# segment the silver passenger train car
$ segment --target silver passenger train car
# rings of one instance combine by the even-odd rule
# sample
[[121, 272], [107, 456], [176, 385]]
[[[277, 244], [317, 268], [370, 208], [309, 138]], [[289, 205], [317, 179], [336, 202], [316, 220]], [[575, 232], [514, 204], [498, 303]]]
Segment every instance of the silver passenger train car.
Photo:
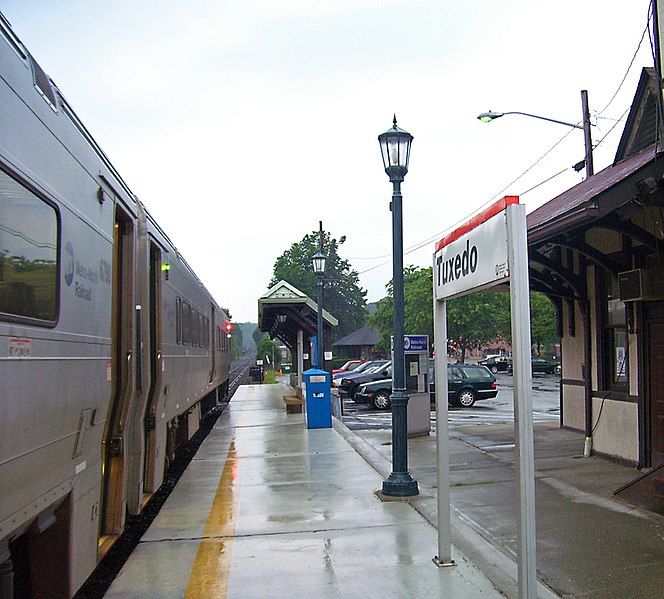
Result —
[[177, 447], [196, 432], [202, 412], [227, 394], [230, 356], [226, 315], [110, 163], [57, 88], [32, 57], [0, 13], [0, 588], [13, 577], [14, 596], [73, 596], [123, 529], [126, 514], [137, 514], [160, 483]]

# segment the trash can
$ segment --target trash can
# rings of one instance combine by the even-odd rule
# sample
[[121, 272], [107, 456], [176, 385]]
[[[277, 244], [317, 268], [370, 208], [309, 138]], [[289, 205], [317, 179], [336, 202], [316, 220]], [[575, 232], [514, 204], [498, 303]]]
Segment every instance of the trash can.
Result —
[[261, 366], [253, 366], [249, 368], [249, 372], [252, 382], [261, 383], [263, 376], [263, 370]]
[[330, 398], [331, 386], [331, 376], [328, 372], [317, 369], [309, 369], [303, 373], [305, 386], [305, 422], [308, 429], [323, 428], [332, 428], [332, 423], [331, 396]]

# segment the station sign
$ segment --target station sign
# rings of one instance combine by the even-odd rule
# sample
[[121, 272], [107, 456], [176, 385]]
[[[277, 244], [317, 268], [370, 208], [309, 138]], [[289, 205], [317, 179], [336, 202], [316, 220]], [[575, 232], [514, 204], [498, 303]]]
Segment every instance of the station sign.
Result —
[[495, 285], [509, 280], [506, 208], [511, 204], [518, 204], [518, 196], [506, 196], [472, 218], [466, 223], [446, 236], [437, 243], [434, 258], [434, 279], [436, 300], [448, 299]]
[[[428, 335], [404, 335], [404, 350], [407, 352], [417, 353], [429, 351], [429, 339]], [[391, 337], [390, 348], [393, 351], [393, 337]]]

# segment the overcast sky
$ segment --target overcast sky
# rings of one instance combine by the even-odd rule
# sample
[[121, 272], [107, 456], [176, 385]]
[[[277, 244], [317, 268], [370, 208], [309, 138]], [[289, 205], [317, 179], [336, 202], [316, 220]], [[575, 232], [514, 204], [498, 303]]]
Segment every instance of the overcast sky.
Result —
[[[519, 181], [500, 192], [568, 131], [566, 127], [512, 114], [486, 125], [475, 119], [483, 111], [524, 111], [575, 123], [581, 119], [580, 89], [588, 89], [592, 114], [602, 111], [621, 82], [647, 22], [649, 0], [408, 0], [192, 0], [185, 2], [134, 0], [0, 0], [0, 8], [24, 43], [61, 90], [133, 190], [147, 206], [219, 302], [230, 309], [236, 321], [256, 320], [257, 299], [267, 288], [275, 257], [322, 221], [335, 237], [348, 237], [341, 250], [359, 272], [370, 301], [380, 299], [391, 273], [390, 183], [383, 170], [376, 137], [390, 126], [395, 111], [400, 125], [414, 135], [410, 170], [403, 185], [405, 246], [436, 238], [495, 196], [518, 195], [583, 158], [583, 133], [573, 129], [561, 144]], [[653, 64], [647, 35], [627, 79], [611, 105], [594, 119], [594, 142], [606, 134], [631, 103], [641, 68]], [[583, 176], [570, 170], [521, 197], [530, 211], [581, 180]], [[595, 151], [595, 171], [611, 164], [622, 129], [622, 121]], [[434, 241], [405, 256], [405, 264], [430, 265]]]

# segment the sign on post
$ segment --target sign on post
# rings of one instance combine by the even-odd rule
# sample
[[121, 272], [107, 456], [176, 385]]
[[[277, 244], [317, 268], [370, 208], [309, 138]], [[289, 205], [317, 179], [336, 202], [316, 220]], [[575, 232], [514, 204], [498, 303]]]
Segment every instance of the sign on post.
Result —
[[440, 240], [436, 246], [433, 265], [434, 319], [434, 348], [445, 348], [435, 354], [438, 487], [438, 555], [434, 560], [439, 565], [452, 565], [450, 535], [449, 442], [447, 396], [447, 339], [446, 300], [506, 283], [510, 286], [514, 376], [515, 438], [518, 493], [518, 586], [520, 599], [535, 599], [537, 586], [535, 546], [535, 490], [531, 382], [531, 354], [528, 265], [525, 206], [521, 205], [517, 196], [506, 196], [472, 218], [466, 223]]
[[[404, 348], [405, 352], [417, 353], [424, 352], [428, 352], [429, 348], [429, 335], [404, 335]], [[393, 350], [393, 336], [390, 339], [390, 349]]]

